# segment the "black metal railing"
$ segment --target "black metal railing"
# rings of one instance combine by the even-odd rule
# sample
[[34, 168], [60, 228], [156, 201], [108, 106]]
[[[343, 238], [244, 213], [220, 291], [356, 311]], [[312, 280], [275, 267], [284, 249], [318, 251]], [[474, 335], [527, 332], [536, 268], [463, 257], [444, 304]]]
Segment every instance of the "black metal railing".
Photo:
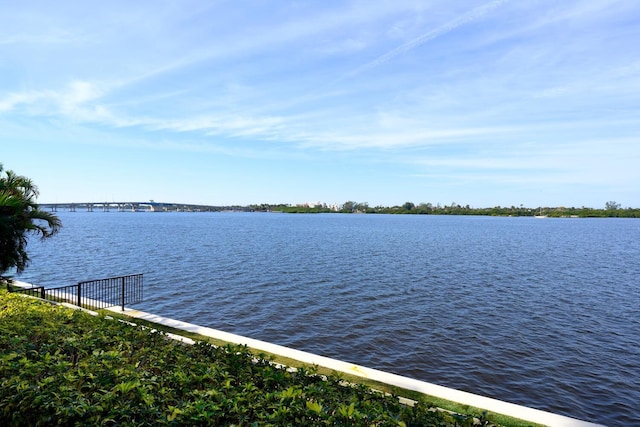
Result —
[[77, 284], [53, 288], [46, 288], [41, 286], [21, 289], [11, 288], [12, 291], [26, 294], [48, 300], [67, 302], [87, 309], [96, 310], [120, 305], [124, 311], [125, 305], [138, 303], [143, 301], [143, 274], [120, 276], [81, 282]]
[[46, 298], [45, 289], [43, 286], [40, 286], [28, 288], [20, 288], [10, 285], [10, 283], [7, 283], [7, 289], [11, 292], [15, 292], [25, 294], [32, 296], [37, 297], [44, 299]]

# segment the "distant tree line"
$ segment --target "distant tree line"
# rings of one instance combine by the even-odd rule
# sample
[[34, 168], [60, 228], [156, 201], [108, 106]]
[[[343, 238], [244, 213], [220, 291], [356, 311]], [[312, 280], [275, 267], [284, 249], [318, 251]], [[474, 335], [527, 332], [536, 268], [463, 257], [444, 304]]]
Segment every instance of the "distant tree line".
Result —
[[415, 204], [411, 202], [407, 202], [399, 206], [370, 206], [365, 202], [347, 201], [338, 208], [321, 205], [310, 206], [306, 205], [268, 204], [252, 205], [248, 208], [253, 211], [297, 213], [352, 213], [375, 214], [407, 214], [430, 215], [471, 215], [494, 216], [534, 216], [538, 215], [550, 217], [577, 217], [581, 218], [594, 217], [609, 217], [640, 218], [640, 208], [622, 208], [619, 203], [612, 201], [606, 203], [604, 209], [600, 209], [585, 207], [536, 207], [512, 206], [508, 207], [499, 206], [484, 208], [475, 208], [468, 205], [460, 205], [454, 202], [449, 205], [426, 203]]

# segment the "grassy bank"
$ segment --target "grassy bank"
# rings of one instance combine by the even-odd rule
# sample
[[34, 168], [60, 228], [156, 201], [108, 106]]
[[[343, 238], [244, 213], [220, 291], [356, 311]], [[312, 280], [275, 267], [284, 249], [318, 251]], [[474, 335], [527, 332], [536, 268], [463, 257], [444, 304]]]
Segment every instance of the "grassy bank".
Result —
[[[397, 398], [375, 391], [365, 384], [345, 385], [344, 377], [302, 366], [296, 372], [271, 363], [272, 358], [263, 354], [256, 357], [247, 347], [204, 343], [186, 345], [168, 339], [162, 331], [152, 332], [140, 326], [135, 327], [116, 321], [9, 293], [3, 290], [0, 295], [0, 425], [318, 425], [441, 426], [470, 425], [475, 421], [487, 426], [492, 423], [479, 412], [458, 415], [438, 410], [421, 396], [409, 396], [419, 401], [412, 407], [400, 404]], [[506, 425], [528, 425], [507, 420]], [[295, 361], [280, 361], [292, 365]]]

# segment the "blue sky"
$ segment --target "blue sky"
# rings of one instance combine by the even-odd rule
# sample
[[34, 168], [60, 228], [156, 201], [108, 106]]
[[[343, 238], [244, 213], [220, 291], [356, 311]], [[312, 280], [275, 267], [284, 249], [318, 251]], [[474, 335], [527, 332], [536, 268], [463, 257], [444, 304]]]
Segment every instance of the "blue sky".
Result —
[[40, 202], [125, 201], [149, 200], [220, 205], [262, 203], [343, 202], [349, 200], [387, 206], [412, 201], [475, 206], [584, 206], [601, 208], [610, 200], [632, 207], [640, 207], [640, 4], [635, 0], [571, 0], [275, 1], [153, 1], [2, 1], [0, 17], [0, 160], [6, 168], [33, 179], [40, 189]]

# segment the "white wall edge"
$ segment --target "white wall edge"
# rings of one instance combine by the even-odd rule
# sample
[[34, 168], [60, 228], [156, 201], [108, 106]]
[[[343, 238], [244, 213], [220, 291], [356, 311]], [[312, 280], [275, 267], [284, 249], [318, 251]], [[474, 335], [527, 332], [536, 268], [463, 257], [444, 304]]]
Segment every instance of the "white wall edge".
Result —
[[[133, 309], [126, 308], [124, 312], [118, 307], [112, 307], [107, 310], [125, 314], [131, 317], [186, 331], [236, 344], [245, 345], [251, 348], [297, 360], [310, 365], [316, 365], [349, 374], [414, 391], [466, 405], [477, 407], [492, 412], [552, 427], [603, 427], [602, 425], [515, 404], [446, 387], [362, 366], [278, 345], [222, 331], [156, 315]], [[31, 288], [31, 284], [14, 280], [15, 285], [26, 288]]]
[[[132, 309], [125, 309], [124, 314], [140, 319], [236, 344], [245, 345], [254, 349], [290, 358], [311, 365], [316, 365], [337, 371], [350, 374], [459, 403], [476, 407], [495, 413], [501, 414], [551, 427], [593, 427], [601, 425], [557, 414], [523, 406], [446, 387], [334, 359], [226, 332], [152, 314]], [[114, 307], [109, 310], [122, 313], [120, 307]]]

